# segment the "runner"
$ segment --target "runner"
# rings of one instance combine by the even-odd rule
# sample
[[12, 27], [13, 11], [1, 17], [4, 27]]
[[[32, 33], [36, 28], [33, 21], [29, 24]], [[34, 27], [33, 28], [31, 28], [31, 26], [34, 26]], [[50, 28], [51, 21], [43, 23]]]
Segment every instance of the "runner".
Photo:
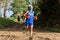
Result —
[[32, 37], [33, 31], [33, 26], [34, 22], [33, 24], [34, 20], [34, 14], [33, 7], [34, 6], [30, 5], [28, 10], [27, 11], [24, 15], [26, 18], [26, 27], [24, 28], [28, 29], [29, 26], [30, 28], [30, 34]]
[[18, 19], [18, 23], [20, 23], [20, 14], [18, 14], [17, 21]]

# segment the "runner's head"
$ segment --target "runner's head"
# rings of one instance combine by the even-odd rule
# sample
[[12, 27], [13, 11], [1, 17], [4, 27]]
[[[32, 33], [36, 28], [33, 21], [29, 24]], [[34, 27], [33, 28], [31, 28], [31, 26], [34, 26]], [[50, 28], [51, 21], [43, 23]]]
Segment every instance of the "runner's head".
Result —
[[31, 5], [29, 5], [29, 9], [32, 10], [33, 10], [33, 6]]

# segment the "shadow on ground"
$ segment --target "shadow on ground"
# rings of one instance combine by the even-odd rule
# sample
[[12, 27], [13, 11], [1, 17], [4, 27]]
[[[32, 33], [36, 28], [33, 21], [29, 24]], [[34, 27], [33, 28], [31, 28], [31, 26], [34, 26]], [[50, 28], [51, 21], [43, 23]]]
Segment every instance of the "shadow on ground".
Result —
[[[24, 31], [25, 29], [25, 23], [17, 23], [15, 24], [11, 25], [13, 26], [9, 26], [5, 28], [0, 29], [0, 31]], [[39, 28], [38, 29], [38, 25], [36, 29], [34, 26], [34, 32], [52, 32], [47, 30], [46, 30]]]

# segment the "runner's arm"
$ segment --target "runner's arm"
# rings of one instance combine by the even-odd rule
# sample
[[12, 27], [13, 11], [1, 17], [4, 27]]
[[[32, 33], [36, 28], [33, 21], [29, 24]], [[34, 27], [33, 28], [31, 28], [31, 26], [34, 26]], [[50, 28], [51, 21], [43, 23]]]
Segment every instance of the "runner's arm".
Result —
[[28, 12], [27, 10], [24, 14], [25, 17]]

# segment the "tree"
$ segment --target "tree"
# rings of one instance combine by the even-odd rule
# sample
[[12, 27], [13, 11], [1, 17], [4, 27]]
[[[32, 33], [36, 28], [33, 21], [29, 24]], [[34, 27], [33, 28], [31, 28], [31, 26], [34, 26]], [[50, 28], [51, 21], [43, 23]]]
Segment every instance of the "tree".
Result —
[[45, 27], [47, 26], [48, 27], [52, 27], [56, 28], [59, 27], [60, 29], [59, 24], [60, 26], [60, 20], [59, 22], [60, 18], [60, 15], [59, 17], [60, 13], [60, 5], [59, 7], [60, 3], [59, 0], [36, 0], [34, 5], [34, 9], [37, 15], [39, 11], [40, 12], [38, 16], [38, 21], [37, 25], [38, 23], [40, 27], [41, 25]]
[[8, 1], [9, 0], [6, 0], [4, 10], [4, 17], [6, 17], [6, 12]]
[[[41, 15], [38, 15], [38, 23], [40, 26], [43, 25], [41, 26], [47, 27], [45, 26], [52, 28], [50, 27], [59, 28], [60, 28], [60, 27], [59, 27], [60, 23], [59, 19], [60, 21], [60, 15], [59, 17], [60, 13], [60, 5], [59, 7], [60, 3], [59, 5], [59, 0], [42, 0], [42, 2], [36, 5], [38, 5], [38, 8], [42, 9], [38, 11], [42, 12], [40, 13], [42, 14], [38, 13]], [[35, 10], [36, 10], [36, 9], [35, 8]], [[40, 25], [40, 24], [41, 24], [42, 25]]]
[[28, 4], [27, 0], [13, 0], [15, 1], [11, 4], [12, 8], [11, 10], [15, 13], [12, 15], [18, 14], [16, 13], [21, 13], [19, 14], [23, 13], [23, 11], [27, 10], [29, 2]]
[[38, 16], [41, 12], [41, 7], [40, 9], [42, 0], [34, 0], [33, 2], [34, 12], [35, 10], [35, 15]]
[[1, 9], [0, 13], [0, 17], [2, 17], [2, 7], [4, 0], [0, 0], [0, 11]]

